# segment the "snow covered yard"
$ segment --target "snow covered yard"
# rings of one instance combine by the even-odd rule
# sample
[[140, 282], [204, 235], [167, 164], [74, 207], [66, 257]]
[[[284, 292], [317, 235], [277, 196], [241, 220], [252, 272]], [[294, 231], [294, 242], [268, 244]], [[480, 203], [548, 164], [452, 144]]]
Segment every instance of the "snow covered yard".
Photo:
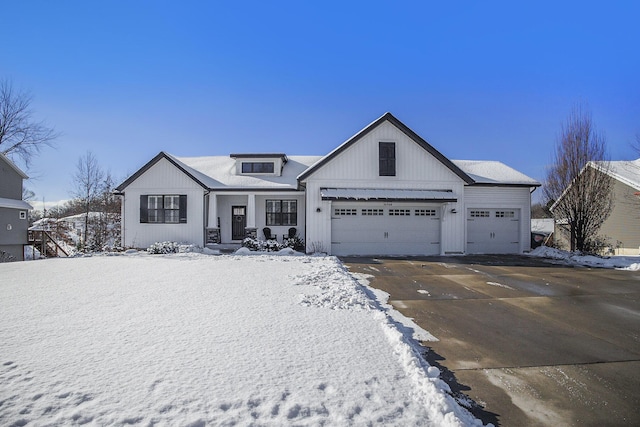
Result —
[[444, 392], [448, 386], [437, 377], [438, 372], [420, 358], [412, 340], [401, 333], [383, 301], [375, 301], [334, 258], [277, 256], [212, 256], [192, 254], [103, 256], [0, 264], [0, 425], [67, 425], [91, 423], [101, 425], [364, 425], [382, 423], [389, 425], [482, 425]]
[[617, 256], [603, 257], [591, 255], [586, 255], [564, 251], [549, 247], [541, 246], [532, 251], [526, 255], [530, 256], [549, 259], [556, 260], [569, 265], [577, 265], [590, 267], [607, 268], [634, 271], [640, 271], [640, 256]]

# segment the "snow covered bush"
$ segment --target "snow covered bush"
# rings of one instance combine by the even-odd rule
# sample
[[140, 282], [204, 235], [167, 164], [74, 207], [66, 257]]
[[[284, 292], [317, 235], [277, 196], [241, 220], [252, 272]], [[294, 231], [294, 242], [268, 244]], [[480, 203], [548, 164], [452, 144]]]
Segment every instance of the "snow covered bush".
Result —
[[298, 235], [295, 236], [291, 238], [285, 238], [284, 240], [283, 247], [286, 248], [290, 248], [296, 251], [303, 252], [305, 248], [304, 242]]
[[153, 244], [148, 248], [147, 247], [147, 252], [151, 254], [161, 254], [178, 253], [179, 249], [178, 244], [174, 242], [157, 242]]
[[157, 242], [151, 245], [146, 251], [150, 254], [165, 254], [178, 253], [197, 252], [196, 247], [192, 245], [182, 244], [167, 241], [165, 242]]
[[248, 237], [243, 240], [242, 246], [247, 248], [252, 251], [269, 252], [276, 252], [281, 250], [284, 247], [275, 240], [261, 240]]

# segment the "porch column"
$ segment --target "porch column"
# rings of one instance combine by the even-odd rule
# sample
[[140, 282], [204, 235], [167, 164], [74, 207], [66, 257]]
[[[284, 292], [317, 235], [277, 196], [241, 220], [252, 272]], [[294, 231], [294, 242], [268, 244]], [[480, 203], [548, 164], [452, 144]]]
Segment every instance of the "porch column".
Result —
[[247, 223], [246, 228], [256, 228], [256, 220], [255, 215], [256, 217], [255, 200], [255, 194], [248, 194], [247, 199], [247, 217], [246, 219]]
[[246, 223], [245, 232], [245, 236], [255, 239], [257, 238], [256, 218], [255, 217], [256, 214], [255, 209], [255, 194], [248, 194], [247, 197]]
[[217, 208], [217, 195], [214, 193], [210, 193], [209, 196], [208, 219], [208, 227], [213, 228], [218, 228], [218, 222], [217, 217], [218, 219]]
[[205, 243], [221, 243], [220, 234], [220, 230], [218, 226], [217, 199], [217, 195], [211, 192], [208, 197], [208, 203], [207, 222]]

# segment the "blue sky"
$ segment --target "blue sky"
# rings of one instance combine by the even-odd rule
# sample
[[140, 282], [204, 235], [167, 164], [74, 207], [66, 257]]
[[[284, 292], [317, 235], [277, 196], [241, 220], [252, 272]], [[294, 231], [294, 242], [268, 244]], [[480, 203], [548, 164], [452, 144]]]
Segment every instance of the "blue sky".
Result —
[[63, 133], [54, 149], [45, 149], [27, 173], [37, 178], [27, 183], [39, 200], [55, 201], [69, 198], [77, 159], [89, 150], [120, 182], [162, 150], [179, 156], [226, 155], [232, 152], [284, 152], [288, 154], [325, 154], [388, 110], [450, 159], [498, 160], [542, 181], [561, 125], [576, 102], [588, 102], [597, 128], [606, 135], [613, 160], [628, 160], [639, 156], [631, 147], [640, 131], [640, 2], [630, 1], [589, 2], [395, 1], [332, 2], [102, 1], [27, 1], [4, 2], [0, 75], [32, 93], [35, 115]]

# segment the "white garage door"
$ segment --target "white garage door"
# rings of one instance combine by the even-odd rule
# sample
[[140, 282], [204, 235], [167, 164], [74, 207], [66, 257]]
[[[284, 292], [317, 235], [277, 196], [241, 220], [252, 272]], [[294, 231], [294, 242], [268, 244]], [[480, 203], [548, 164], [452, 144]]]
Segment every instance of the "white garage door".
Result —
[[333, 255], [431, 255], [440, 253], [440, 206], [424, 205], [387, 206], [370, 202], [360, 203], [334, 202], [332, 206], [332, 219], [331, 224], [332, 242], [331, 249]]
[[488, 254], [509, 253], [516, 253], [520, 252], [520, 209], [495, 209], [467, 209], [467, 253], [484, 253]]

